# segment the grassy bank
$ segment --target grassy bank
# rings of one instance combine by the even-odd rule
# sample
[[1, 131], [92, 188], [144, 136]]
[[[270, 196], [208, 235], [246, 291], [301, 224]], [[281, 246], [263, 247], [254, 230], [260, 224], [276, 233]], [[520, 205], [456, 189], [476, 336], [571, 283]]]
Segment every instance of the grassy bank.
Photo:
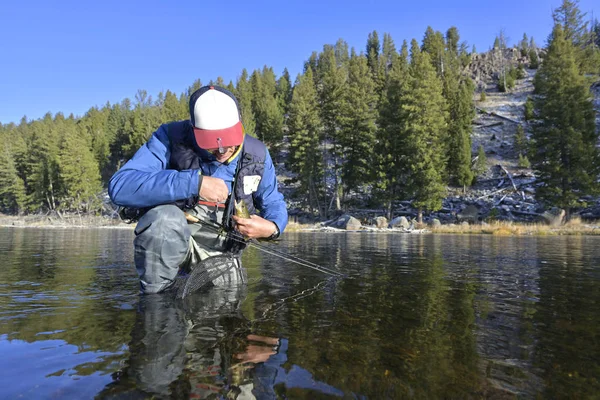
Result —
[[106, 227], [115, 228], [122, 228], [133, 227], [134, 225], [127, 224], [118, 219], [115, 219], [104, 216], [86, 215], [68, 214], [56, 215], [58, 214], [48, 215], [6, 216], [8, 215], [0, 215], [0, 226], [7, 227], [50, 227], [67, 228], [71, 227], [84, 228]]
[[[540, 223], [502, 222], [498, 221], [494, 222], [474, 224], [451, 224], [435, 226], [427, 225], [417, 225], [412, 232], [419, 233], [452, 234], [480, 234], [506, 236], [548, 236], [571, 235], [600, 235], [600, 222], [584, 223], [578, 219], [574, 219], [564, 224], [552, 226]], [[321, 227], [317, 224], [301, 224], [290, 222], [285, 232], [313, 231], [330, 230], [335, 228], [325, 228]], [[391, 233], [393, 232], [404, 233], [409, 233], [412, 231], [406, 231], [398, 228], [394, 229], [380, 229], [370, 226], [365, 226], [362, 230], [371, 232], [376, 231]]]
[[434, 233], [471, 234], [487, 234], [505, 236], [519, 236], [524, 235], [547, 236], [570, 235], [600, 235], [600, 224], [595, 224], [583, 223], [579, 220], [575, 219], [562, 225], [553, 226], [539, 223], [525, 223], [495, 222], [484, 224], [462, 225], [443, 225], [435, 227], [427, 227], [427, 229]]
[[[571, 235], [600, 235], [600, 221], [588, 222], [584, 223], [579, 219], [573, 219], [565, 224], [553, 226], [541, 223], [493, 222], [478, 224], [451, 224], [435, 226], [422, 224], [415, 227], [413, 233], [460, 234], [484, 234], [506, 236], [520, 236], [525, 235], [548, 236]], [[40, 215], [20, 216], [22, 217], [0, 215], [0, 226], [9, 227], [24, 227], [93, 228], [97, 227], [112, 228], [133, 228], [136, 224], [127, 224], [120, 220], [101, 216], [81, 215], [66, 215], [58, 216]], [[344, 232], [344, 230], [322, 227], [319, 223], [311, 224], [302, 224], [290, 221], [285, 232], [328, 231]], [[363, 226], [362, 231], [389, 233], [411, 233], [398, 228], [392, 229], [378, 229], [372, 226]]]

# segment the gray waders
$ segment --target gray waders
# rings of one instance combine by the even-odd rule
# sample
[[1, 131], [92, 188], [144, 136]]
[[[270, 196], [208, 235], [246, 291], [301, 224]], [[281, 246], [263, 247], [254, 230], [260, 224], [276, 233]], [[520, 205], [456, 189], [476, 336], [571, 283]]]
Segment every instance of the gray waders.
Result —
[[[141, 291], [148, 294], [161, 292], [172, 285], [179, 273], [188, 273], [195, 268], [202, 268], [202, 261], [210, 257], [227, 254], [224, 249], [225, 233], [219, 234], [215, 228], [198, 223], [189, 223], [181, 209], [173, 205], [161, 205], [151, 209], [140, 218], [135, 229], [134, 249], [135, 253], [134, 257], [136, 268], [140, 278]], [[246, 282], [246, 275], [241, 264], [240, 255], [230, 255], [229, 260], [234, 262], [234, 267], [211, 282], [217, 286], [240, 284]], [[216, 223], [221, 223], [223, 215], [223, 209], [210, 208], [202, 204], [187, 212], [200, 220]]]

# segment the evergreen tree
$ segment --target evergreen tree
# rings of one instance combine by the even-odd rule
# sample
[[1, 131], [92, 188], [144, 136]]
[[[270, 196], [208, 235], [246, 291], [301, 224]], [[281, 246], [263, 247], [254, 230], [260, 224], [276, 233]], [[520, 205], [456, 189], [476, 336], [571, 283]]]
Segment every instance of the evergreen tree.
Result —
[[149, 97], [144, 96], [145, 91], [140, 91], [136, 97], [137, 103], [127, 119], [123, 128], [123, 134], [126, 136], [122, 148], [125, 159], [130, 159], [141, 146], [150, 138], [152, 134], [160, 125], [160, 110], [155, 107], [151, 107]]
[[122, 103], [113, 105], [110, 110], [107, 120], [106, 128], [109, 136], [114, 138], [110, 145], [111, 152], [110, 161], [110, 175], [118, 170], [127, 160], [124, 148], [128, 142], [128, 135], [124, 128], [129, 119], [129, 115], [131, 112], [128, 99], [124, 99]]
[[309, 68], [312, 70], [313, 74], [313, 78], [315, 81], [316, 85], [319, 77], [318, 74], [318, 70], [317, 66], [318, 62], [318, 53], [314, 50], [311, 54], [311, 55], [307, 61], [305, 61], [303, 70], [304, 74]]
[[389, 33], [384, 33], [381, 58], [380, 63], [386, 76], [392, 65], [393, 60], [397, 54], [396, 48], [393, 39]]
[[190, 119], [189, 113], [188, 106], [183, 107], [175, 94], [169, 90], [167, 90], [164, 97], [164, 101], [162, 105], [160, 121], [164, 123], [186, 119]]
[[533, 100], [531, 97], [528, 97], [525, 103], [524, 108], [524, 117], [525, 121], [529, 121], [533, 120], [535, 116], [535, 112], [534, 110], [535, 108]]
[[371, 184], [375, 140], [377, 95], [375, 91], [375, 85], [366, 57], [352, 54], [348, 66], [348, 80], [344, 92], [341, 113], [340, 128], [341, 140], [344, 156], [344, 163], [342, 167], [342, 180], [346, 194], [353, 190], [358, 190]]
[[444, 75], [445, 41], [442, 33], [438, 31], [434, 31], [431, 27], [427, 27], [423, 40], [421, 50], [429, 55], [429, 58], [437, 73], [440, 77]]
[[598, 179], [600, 171], [599, 154], [596, 146], [598, 142], [598, 134], [595, 123], [595, 114], [588, 83], [580, 69], [577, 59], [577, 50], [572, 41], [573, 30], [566, 35], [560, 24], [556, 24], [551, 35], [547, 53], [534, 82], [538, 96], [535, 103], [536, 113], [540, 123], [534, 126], [532, 138], [535, 151], [531, 156], [533, 165], [543, 186], [537, 190], [536, 195], [541, 201], [566, 209], [568, 213], [572, 208], [579, 205], [578, 200], [581, 196], [596, 192]]
[[528, 146], [527, 139], [524, 129], [522, 125], [518, 125], [517, 128], [515, 135], [514, 142], [514, 147], [516, 152], [521, 154], [525, 154]]
[[539, 59], [537, 54], [537, 50], [532, 48], [529, 52], [529, 57], [530, 61], [529, 68], [532, 69], [537, 69], [539, 66]]
[[525, 57], [529, 55], [529, 41], [528, 37], [526, 33], [525, 34], [524, 32], [523, 37], [519, 45], [520, 52], [522, 57]]
[[447, 105], [442, 93], [442, 84], [431, 64], [428, 53], [420, 51], [417, 41], [412, 39], [411, 50], [410, 79], [407, 92], [402, 106], [407, 115], [406, 129], [407, 133], [407, 163], [410, 169], [410, 190], [414, 199], [413, 204], [418, 210], [418, 220], [422, 223], [422, 210], [428, 210], [434, 211], [441, 208], [446, 189], [442, 171], [446, 162], [443, 143], [446, 139], [447, 131]]
[[381, 103], [378, 121], [376, 148], [376, 172], [375, 170], [377, 196], [384, 204], [389, 219], [393, 218], [393, 200], [406, 194], [406, 189], [408, 174], [405, 149], [406, 149], [406, 124], [407, 116], [402, 107], [403, 99], [407, 95], [408, 75], [408, 52], [406, 40], [404, 41], [400, 54], [393, 54], [384, 97]]
[[26, 203], [25, 181], [19, 176], [11, 147], [7, 138], [0, 136], [0, 209], [4, 212], [19, 214], [24, 210]]
[[595, 43], [596, 47], [600, 48], [600, 22], [596, 19], [595, 19], [592, 24], [591, 31], [593, 33], [592, 38], [593, 42]]
[[94, 106], [77, 122], [79, 131], [84, 135], [106, 181], [110, 178], [112, 170], [110, 166], [110, 146], [114, 139], [112, 132], [107, 129], [107, 123], [110, 112], [110, 107], [106, 106], [100, 110]]
[[59, 153], [59, 175], [63, 184], [63, 197], [61, 203], [61, 208], [66, 210], [90, 212], [96, 210], [100, 207], [101, 203], [97, 197], [102, 188], [98, 164], [88, 147], [86, 142], [73, 128], [68, 128], [63, 131], [63, 139]]
[[579, 0], [563, 0], [561, 6], [551, 12], [555, 24], [561, 25], [565, 39], [571, 41], [574, 46], [579, 46], [584, 44], [587, 32], [587, 22], [584, 22], [585, 14], [580, 11], [578, 7]]
[[[587, 24], [584, 20], [586, 14], [580, 11], [578, 6], [579, 0], [563, 0], [561, 6], [553, 11], [552, 16], [555, 23], [561, 26], [565, 39], [571, 42], [575, 49], [575, 57], [581, 72], [585, 74], [600, 74], [600, 50], [593, 39], [593, 30], [588, 30]], [[553, 39], [551, 33], [550, 41]]]
[[482, 144], [478, 148], [478, 153], [476, 162], [474, 168], [474, 172], [476, 176], [480, 175], [486, 171], [487, 169], [487, 158]]
[[256, 126], [254, 114], [252, 109], [253, 95], [251, 84], [248, 80], [248, 71], [244, 68], [236, 84], [236, 93], [242, 117], [242, 122], [246, 133], [252, 136], [256, 136], [255, 129], [256, 131]]
[[343, 66], [348, 64], [349, 58], [349, 48], [347, 42], [340, 38], [336, 43], [334, 47], [335, 59], [338, 67]]
[[334, 182], [333, 196], [335, 206], [338, 211], [341, 207], [341, 191], [340, 174], [342, 162], [342, 146], [340, 138], [341, 124], [341, 114], [347, 71], [345, 64], [339, 65], [335, 49], [324, 47], [324, 51], [319, 54], [317, 68], [320, 76], [318, 88], [318, 94], [320, 102], [321, 119], [323, 126], [323, 139], [325, 144], [329, 145], [323, 153], [323, 164], [327, 166], [332, 165], [327, 170]]
[[292, 95], [292, 87], [289, 73], [286, 67], [281, 76], [277, 82], [277, 98], [280, 108], [286, 115], [289, 111], [289, 105], [291, 101]]
[[30, 125], [31, 133], [28, 139], [27, 147], [28, 149], [26, 161], [27, 210], [35, 212], [44, 208], [51, 210], [56, 210], [58, 204], [57, 197], [61, 190], [60, 185], [60, 180], [58, 175], [59, 165], [58, 155], [59, 151], [59, 144], [62, 139], [61, 135], [54, 126], [51, 114], [47, 113], [42, 120], [35, 121]]
[[299, 75], [296, 81], [290, 106], [288, 123], [290, 146], [287, 167], [298, 175], [296, 179], [299, 183], [299, 194], [306, 197], [311, 212], [318, 210], [323, 217], [325, 206], [321, 198], [324, 170], [324, 166], [319, 149], [321, 124], [318, 107], [318, 99], [311, 68], [308, 68], [304, 75]]
[[507, 91], [507, 89], [511, 88], [509, 70], [510, 66], [506, 58], [507, 43], [507, 39], [503, 30], [502, 29], [496, 39], [497, 43], [495, 41], [494, 48], [492, 55], [492, 59], [494, 68], [498, 73], [499, 79], [498, 86], [501, 91]]
[[525, 156], [521, 153], [519, 153], [517, 166], [520, 168], [530, 168], [531, 166], [531, 164], [527, 156]]
[[473, 179], [471, 167], [471, 143], [472, 121], [475, 115], [475, 110], [472, 103], [472, 97], [474, 90], [474, 84], [470, 78], [462, 75], [458, 44], [460, 37], [456, 28], [451, 26], [446, 35], [446, 51], [442, 58], [445, 62], [445, 72], [441, 77], [443, 84], [443, 93], [448, 105], [448, 134], [447, 149], [448, 171], [449, 176], [455, 183], [464, 187], [470, 185]]
[[378, 80], [379, 68], [379, 64], [380, 44], [379, 37], [377, 31], [374, 31], [370, 33], [369, 32], [368, 36], [365, 54], [367, 58], [367, 63], [372, 75], [373, 80]]
[[271, 150], [271, 154], [276, 158], [279, 149], [282, 143], [283, 133], [283, 111], [277, 98], [276, 78], [273, 69], [265, 66], [261, 72], [255, 70], [252, 75], [250, 81], [252, 86], [253, 96], [252, 109], [255, 117], [256, 125], [255, 131], [258, 138], [262, 140]]

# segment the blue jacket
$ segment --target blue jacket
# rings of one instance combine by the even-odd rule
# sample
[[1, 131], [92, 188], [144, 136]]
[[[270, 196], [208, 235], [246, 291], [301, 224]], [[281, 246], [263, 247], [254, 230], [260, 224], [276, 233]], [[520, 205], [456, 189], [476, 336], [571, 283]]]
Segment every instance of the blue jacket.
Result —
[[[198, 195], [199, 187], [199, 174], [223, 179], [231, 192], [232, 183], [241, 153], [227, 163], [218, 163], [212, 155], [196, 146], [195, 150], [200, 161], [200, 169], [180, 170], [170, 169], [169, 161], [171, 156], [171, 147], [169, 130], [190, 123], [184, 121], [161, 125], [148, 141], [134, 155], [111, 179], [109, 183], [109, 196], [115, 204], [126, 207], [141, 208], [173, 203], [177, 201], [191, 198]], [[267, 150], [264, 165], [264, 172], [262, 178], [254, 195], [257, 207], [260, 211], [260, 216], [277, 224], [280, 232], [284, 231], [288, 221], [287, 209], [283, 197], [278, 188], [274, 166], [271, 158]]]

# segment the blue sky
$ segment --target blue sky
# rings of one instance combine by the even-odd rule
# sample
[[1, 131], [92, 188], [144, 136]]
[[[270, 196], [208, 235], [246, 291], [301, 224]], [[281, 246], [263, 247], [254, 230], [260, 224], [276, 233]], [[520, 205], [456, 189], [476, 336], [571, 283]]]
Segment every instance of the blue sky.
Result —
[[[154, 98], [162, 90], [170, 90], [180, 94], [198, 77], [205, 83], [219, 76], [235, 81], [244, 67], [251, 71], [264, 65], [272, 66], [278, 76], [286, 66], [294, 78], [312, 52], [341, 38], [360, 51], [364, 49], [368, 33], [376, 29], [381, 37], [384, 32], [390, 33], [398, 47], [404, 39], [416, 38], [420, 42], [428, 25], [444, 33], [450, 26], [457, 26], [462, 39], [479, 51], [488, 50], [499, 30], [503, 29], [511, 44], [518, 42], [525, 32], [543, 45], [551, 29], [551, 10], [559, 6], [562, 0], [478, 1], [473, 0], [391, 1], [284, 0], [274, 1], [160, 1], [156, 0], [74, 1], [4, 0], [0, 6], [0, 123], [18, 122], [24, 114], [30, 119], [41, 118], [46, 112], [83, 115], [91, 106], [119, 102], [126, 97], [133, 99], [138, 89], [146, 89]], [[598, 0], [581, 0], [579, 4], [583, 12], [600, 14]]]

